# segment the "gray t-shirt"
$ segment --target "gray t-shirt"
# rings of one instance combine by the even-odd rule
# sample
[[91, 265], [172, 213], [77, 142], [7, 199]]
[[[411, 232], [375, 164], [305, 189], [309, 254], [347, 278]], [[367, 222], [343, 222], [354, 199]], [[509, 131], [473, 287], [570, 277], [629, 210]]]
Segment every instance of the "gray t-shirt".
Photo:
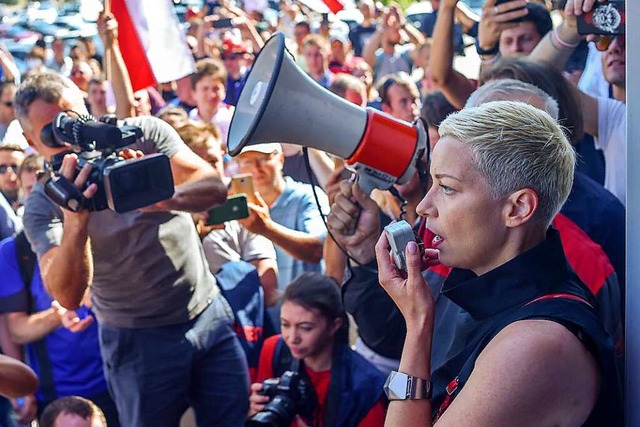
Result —
[[[219, 291], [209, 270], [193, 221], [188, 213], [175, 211], [146, 213], [135, 211], [119, 214], [110, 210], [91, 213], [89, 224], [89, 234], [93, 256], [94, 278], [91, 286], [93, 307], [99, 322], [109, 326], [126, 328], [155, 327], [183, 323], [193, 318], [203, 311], [211, 300]], [[43, 185], [37, 184], [26, 202], [24, 220], [27, 236], [39, 258], [53, 247], [60, 244], [63, 230], [61, 209], [46, 196]], [[141, 117], [126, 120], [127, 124], [139, 126], [143, 129], [144, 137], [130, 147], [148, 154], [159, 152], [171, 157], [180, 151], [188, 149], [173, 128], [164, 122], [153, 117]]]
[[225, 262], [243, 260], [248, 262], [263, 259], [276, 259], [276, 253], [272, 242], [263, 236], [251, 232], [246, 229], [237, 221], [229, 221], [224, 223], [224, 229], [216, 230], [212, 230], [202, 241], [204, 252], [212, 273], [216, 273]]

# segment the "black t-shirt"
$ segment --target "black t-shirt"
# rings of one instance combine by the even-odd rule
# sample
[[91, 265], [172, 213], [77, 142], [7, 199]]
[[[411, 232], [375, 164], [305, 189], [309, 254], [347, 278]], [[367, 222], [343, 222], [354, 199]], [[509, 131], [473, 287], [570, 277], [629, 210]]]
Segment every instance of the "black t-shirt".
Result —
[[372, 35], [375, 31], [377, 27], [373, 26], [365, 27], [361, 25], [357, 25], [357, 26], [351, 29], [349, 34], [349, 38], [353, 48], [356, 56], [362, 56], [362, 51], [366, 42]]

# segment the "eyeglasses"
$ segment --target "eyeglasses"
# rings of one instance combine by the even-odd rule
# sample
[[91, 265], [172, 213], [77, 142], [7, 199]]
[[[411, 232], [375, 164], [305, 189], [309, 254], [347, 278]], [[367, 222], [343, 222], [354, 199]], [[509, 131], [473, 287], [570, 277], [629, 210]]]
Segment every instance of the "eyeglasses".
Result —
[[269, 162], [275, 155], [275, 152], [265, 157], [261, 157], [250, 159], [238, 159], [237, 162], [238, 166], [243, 169], [248, 169], [254, 166], [254, 165], [260, 167]]
[[18, 168], [18, 165], [16, 164], [3, 165], [5, 164], [1, 165], [0, 166], [0, 175], [4, 175], [9, 169], [10, 168], [14, 173], [17, 172]]
[[7, 107], [9, 108], [13, 107], [13, 102], [11, 101], [3, 101], [2, 104]]
[[625, 35], [619, 35], [617, 36], [603, 36], [599, 37], [595, 43], [596, 47], [598, 51], [606, 51], [614, 40], [618, 40], [618, 45], [623, 48], [625, 47]]

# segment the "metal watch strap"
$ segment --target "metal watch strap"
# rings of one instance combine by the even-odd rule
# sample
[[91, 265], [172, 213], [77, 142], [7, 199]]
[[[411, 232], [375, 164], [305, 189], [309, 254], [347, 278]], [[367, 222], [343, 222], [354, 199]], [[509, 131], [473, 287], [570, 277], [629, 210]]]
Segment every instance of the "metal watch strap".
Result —
[[384, 391], [389, 400], [411, 400], [430, 399], [432, 396], [432, 384], [430, 381], [417, 377], [411, 376], [401, 372], [391, 371], [384, 385]]

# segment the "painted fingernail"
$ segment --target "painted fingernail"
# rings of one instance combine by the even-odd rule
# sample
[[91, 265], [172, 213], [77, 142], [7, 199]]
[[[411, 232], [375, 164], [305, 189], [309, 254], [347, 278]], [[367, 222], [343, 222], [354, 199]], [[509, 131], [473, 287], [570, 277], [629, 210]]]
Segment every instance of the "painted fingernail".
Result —
[[414, 242], [409, 242], [407, 245], [408, 252], [411, 254], [413, 254], [417, 253], [418, 248], [416, 243]]

